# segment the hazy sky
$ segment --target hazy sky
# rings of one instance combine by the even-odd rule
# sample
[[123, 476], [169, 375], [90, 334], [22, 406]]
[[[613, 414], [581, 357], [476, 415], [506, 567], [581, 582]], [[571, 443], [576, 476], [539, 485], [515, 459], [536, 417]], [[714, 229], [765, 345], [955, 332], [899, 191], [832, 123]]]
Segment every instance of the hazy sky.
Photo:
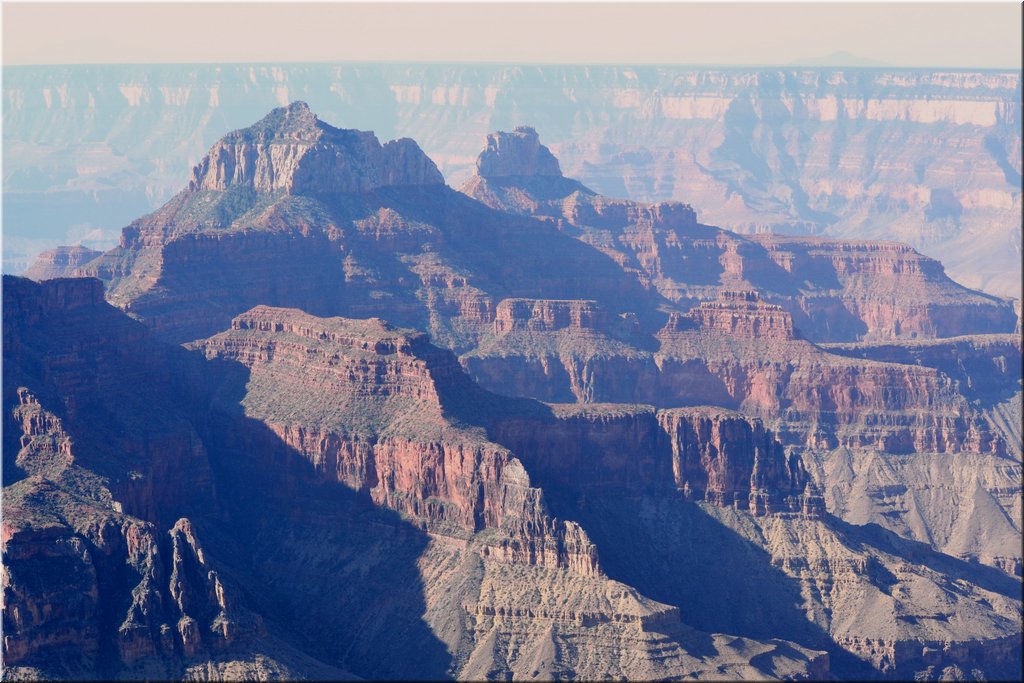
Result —
[[5, 64], [330, 61], [400, 61], [580, 63], [781, 64], [843, 51], [893, 65], [992, 68], [1021, 68], [1021, 6], [1016, 2], [984, 3], [654, 3], [650, 4], [622, 3], [368, 3], [3, 3], [3, 59]]

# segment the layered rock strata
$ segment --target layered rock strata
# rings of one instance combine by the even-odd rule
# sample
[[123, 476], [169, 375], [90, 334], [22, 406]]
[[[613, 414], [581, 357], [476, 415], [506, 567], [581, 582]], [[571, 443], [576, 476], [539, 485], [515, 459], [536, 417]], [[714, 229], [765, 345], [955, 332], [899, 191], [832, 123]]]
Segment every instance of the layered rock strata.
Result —
[[823, 449], [842, 447], [893, 452], [968, 452], [1001, 454], [1007, 450], [1007, 438], [971, 403], [954, 380], [940, 370], [909, 363], [886, 363], [830, 353], [801, 338], [788, 312], [750, 292], [726, 292], [721, 299], [700, 304], [686, 314], [672, 313], [655, 338], [658, 345], [654, 352], [637, 348], [643, 341], [623, 327], [546, 329], [536, 325], [504, 330], [461, 358], [469, 373], [486, 388], [555, 401], [650, 403], [663, 408], [711, 403], [757, 416], [775, 428], [787, 444]]
[[562, 170], [604, 194], [653, 202], [677, 199], [699, 207], [703, 222], [746, 233], [768, 230], [856, 239], [898, 239], [942, 261], [956, 281], [997, 294], [1020, 297], [1021, 149], [1020, 72], [846, 67], [724, 68], [703, 66], [351, 64], [174, 65], [145, 71], [130, 65], [12, 66], [5, 79], [7, 162], [5, 263], [15, 267], [45, 240], [60, 239], [84, 222], [108, 228], [154, 208], [180, 188], [182, 169], [202, 157], [210, 141], [302, 93], [325, 119], [376, 130], [383, 137], [414, 137], [456, 187], [474, 172], [474, 162], [485, 135], [514, 121], [534, 124], [561, 159]]
[[100, 256], [103, 252], [80, 246], [72, 246], [70, 247], [59, 247], [45, 251], [39, 254], [32, 266], [22, 273], [24, 277], [38, 281], [71, 276], [77, 268]]
[[[549, 220], [609, 256], [663, 296], [684, 306], [720, 297], [725, 289], [757, 289], [769, 301], [781, 305], [793, 314], [797, 326], [809, 339], [825, 341], [942, 337], [968, 333], [1008, 332], [1014, 324], [1011, 302], [968, 290], [948, 279], [939, 263], [904, 245], [881, 242], [853, 242], [768, 235], [741, 236], [725, 230], [699, 224], [690, 205], [670, 202], [647, 204], [601, 197], [576, 181], [561, 176], [555, 165], [537, 173], [531, 160], [538, 155], [550, 155], [533, 130], [518, 130], [513, 133], [492, 133], [475, 175], [460, 190], [494, 208]], [[499, 155], [505, 155], [502, 174], [494, 171]]]
[[[512, 562], [571, 569], [586, 574], [599, 573], [595, 548], [572, 522], [556, 522], [547, 515], [540, 490], [532, 486], [529, 475], [513, 453], [451, 424], [445, 415], [448, 392], [471, 388], [453, 355], [431, 346], [424, 335], [393, 329], [381, 320], [318, 319], [294, 310], [259, 307], [235, 319], [231, 330], [199, 343], [208, 358], [238, 362], [250, 371], [245, 412], [269, 425], [284, 442], [307, 457], [322, 476], [367, 493], [375, 503], [424, 522], [426, 529], [466, 536], [489, 528], [502, 533], [488, 553]], [[332, 396], [331, 401], [312, 401], [311, 396]]]

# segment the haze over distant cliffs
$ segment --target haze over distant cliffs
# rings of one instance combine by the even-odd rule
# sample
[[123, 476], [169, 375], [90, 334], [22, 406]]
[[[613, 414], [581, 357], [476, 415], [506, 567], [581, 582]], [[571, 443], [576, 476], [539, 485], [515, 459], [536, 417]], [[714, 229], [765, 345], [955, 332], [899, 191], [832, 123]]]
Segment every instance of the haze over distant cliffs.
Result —
[[760, 70], [672, 67], [321, 65], [17, 67], [4, 70], [5, 271], [21, 271], [41, 250], [76, 241], [93, 248], [113, 246], [119, 228], [138, 215], [156, 208], [188, 181], [187, 173], [223, 131], [246, 125], [272, 107], [301, 97], [326, 119], [343, 126], [375, 131], [382, 139], [414, 137], [454, 187], [467, 179], [486, 133], [525, 124], [535, 127], [559, 158], [563, 172], [602, 194], [648, 201], [674, 199], [696, 206], [700, 221], [743, 232], [762, 231], [904, 241], [942, 262], [954, 280], [1001, 295], [1020, 297], [1021, 221], [1021, 81], [1017, 72], [793, 67]]
[[125, 225], [118, 246], [100, 253], [68, 247], [47, 252], [32, 270], [42, 283], [6, 275], [3, 284], [3, 659], [11, 678], [187, 679], [812, 679], [1003, 680], [1021, 670], [1020, 340], [1018, 315], [1011, 302], [951, 282], [938, 262], [898, 243], [738, 234], [700, 222], [692, 205], [606, 197], [569, 176], [532, 127], [489, 133], [468, 180], [455, 191], [415, 141], [332, 126], [298, 100], [215, 142], [164, 206]]

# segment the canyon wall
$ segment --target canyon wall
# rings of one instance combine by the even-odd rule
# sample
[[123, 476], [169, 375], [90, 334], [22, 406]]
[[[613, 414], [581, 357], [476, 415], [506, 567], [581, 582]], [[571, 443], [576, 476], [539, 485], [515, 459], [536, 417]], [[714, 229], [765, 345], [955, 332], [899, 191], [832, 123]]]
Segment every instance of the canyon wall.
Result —
[[23, 270], [42, 249], [77, 242], [104, 249], [117, 240], [117, 229], [164, 202], [189, 180], [187, 172], [224, 131], [243, 127], [272, 107], [303, 98], [325, 118], [347, 127], [376, 131], [382, 139], [415, 138], [454, 186], [469, 177], [482, 141], [489, 132], [527, 124], [537, 129], [559, 157], [563, 172], [606, 195], [652, 201], [675, 199], [697, 206], [703, 222], [746, 232], [772, 231], [861, 239], [896, 239], [940, 260], [958, 282], [1001, 295], [1020, 296], [1021, 150], [1021, 81], [1015, 72], [854, 68], [762, 68], [582, 66], [380, 65], [286, 65], [11, 67], [4, 71], [5, 204], [8, 209], [4, 272]]

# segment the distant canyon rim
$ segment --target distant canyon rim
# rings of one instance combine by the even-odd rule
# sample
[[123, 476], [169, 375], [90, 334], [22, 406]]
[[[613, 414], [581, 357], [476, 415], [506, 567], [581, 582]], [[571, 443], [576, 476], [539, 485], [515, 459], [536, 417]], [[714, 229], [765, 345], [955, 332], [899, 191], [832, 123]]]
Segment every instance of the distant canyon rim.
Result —
[[7, 67], [4, 81], [5, 219], [4, 272], [22, 272], [40, 251], [60, 243], [109, 248], [123, 224], [163, 203], [186, 180], [181, 170], [194, 164], [223, 131], [246, 125], [271, 107], [300, 98], [337, 125], [375, 131], [383, 138], [415, 138], [454, 187], [468, 179], [481, 140], [491, 131], [529, 124], [537, 129], [558, 156], [566, 173], [603, 194], [642, 201], [679, 200], [697, 207], [701, 221], [744, 233], [768, 232], [905, 242], [942, 262], [953, 280], [1000, 296], [1021, 297], [1021, 84], [1019, 72], [846, 67], [723, 68], [719, 67], [280, 64], [248, 65]]
[[[3, 276], [3, 568], [5, 676], [22, 679], [667, 679], [1009, 679], [1021, 668], [1021, 320], [1019, 303], [956, 283], [938, 260], [896, 241], [734, 231], [707, 221], [696, 200], [643, 202], [602, 191], [570, 173], [539, 124], [496, 126], [481, 133], [459, 184], [411, 137], [347, 128], [303, 100], [267, 107], [235, 129], [221, 125], [231, 91], [136, 89], [104, 86], [102, 69], [90, 87], [49, 91], [51, 113], [62, 100], [67, 120], [38, 116], [11, 121], [52, 139], [101, 129], [139, 140], [189, 140], [216, 126], [217, 139], [184, 165], [166, 201], [125, 218], [116, 245], [67, 245], [44, 252], [22, 277]], [[725, 107], [722, 139], [705, 161], [746, 205], [755, 198], [779, 212], [823, 210], [773, 180], [811, 140], [791, 133], [780, 110], [753, 104], [749, 91]], [[111, 177], [109, 147], [68, 176], [61, 166], [84, 150], [71, 144], [49, 160], [35, 147], [36, 170], [18, 181], [72, 185], [54, 211], [79, 211], [86, 182], [118, 178], [122, 200], [139, 191], [129, 157]], [[425, 137], [459, 129], [442, 113], [535, 99], [548, 91], [526, 87], [475, 96], [457, 88], [399, 110], [411, 121], [424, 110]], [[329, 71], [337, 95], [391, 107], [401, 96], [367, 66], [368, 81]], [[83, 116], [69, 103], [88, 96], [135, 102], [108, 121]], [[231, 69], [254, 88], [264, 77], [289, 86], [272, 97], [294, 97], [291, 72]], [[980, 127], [940, 108], [941, 137], [960, 130], [969, 152]], [[897, 146], [876, 140], [871, 168], [881, 173]], [[188, 145], [158, 155], [156, 141], [145, 149], [151, 173]], [[482, 73], [520, 73], [543, 84], [551, 71], [488, 67]], [[604, 70], [627, 83], [663, 71]], [[851, 135], [856, 122], [844, 103], [833, 122]], [[839, 171], [858, 153], [836, 144]], [[96, 190], [93, 208], [105, 213], [112, 205]], [[941, 210], [924, 223], [955, 226]], [[778, 94], [757, 75], [755, 89]]]

